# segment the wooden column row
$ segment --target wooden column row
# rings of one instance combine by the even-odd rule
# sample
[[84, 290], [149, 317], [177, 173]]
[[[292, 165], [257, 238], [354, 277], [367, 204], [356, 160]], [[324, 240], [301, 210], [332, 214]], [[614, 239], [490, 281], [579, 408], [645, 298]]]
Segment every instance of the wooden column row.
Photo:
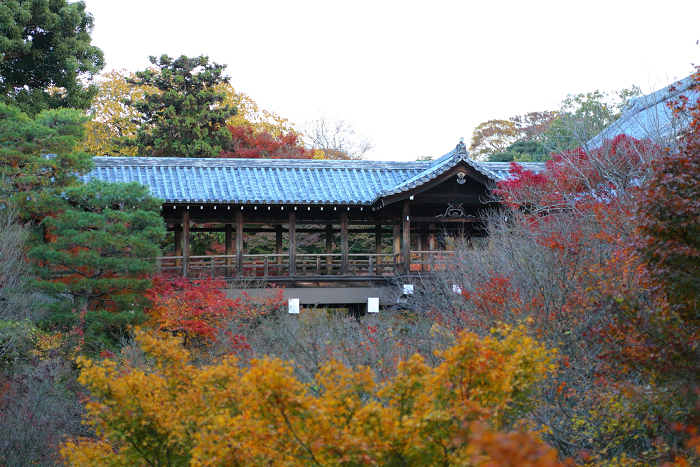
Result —
[[[394, 218], [392, 231], [393, 237], [393, 254], [398, 256], [401, 252], [401, 244], [403, 239], [403, 264], [400, 268], [406, 273], [410, 272], [410, 206], [407, 202], [403, 208], [403, 219]], [[183, 277], [187, 277], [189, 267], [190, 247], [190, 211], [183, 211], [181, 228], [175, 231], [175, 256], [182, 256], [181, 264]], [[349, 233], [349, 221], [347, 212], [341, 212], [340, 219], [341, 275], [348, 275]], [[240, 274], [243, 269], [243, 263], [244, 248], [243, 241], [243, 212], [236, 212], [235, 243], [236, 274]], [[289, 274], [295, 276], [296, 248], [296, 214], [293, 210], [289, 216]], [[232, 224], [228, 223], [224, 225], [225, 241], [225, 255], [230, 257], [225, 258], [225, 264], [230, 267], [233, 263], [233, 250], [234, 232]], [[325, 233], [326, 239], [326, 261], [328, 273], [332, 273], [333, 228], [331, 224], [327, 224]], [[275, 253], [281, 256], [283, 249], [283, 235], [282, 225], [275, 225]], [[375, 255], [382, 255], [382, 226], [378, 224], [375, 228]], [[381, 274], [381, 256], [377, 256], [377, 274]], [[282, 265], [282, 257], [278, 255], [276, 263]], [[227, 267], [227, 276], [231, 270]]]

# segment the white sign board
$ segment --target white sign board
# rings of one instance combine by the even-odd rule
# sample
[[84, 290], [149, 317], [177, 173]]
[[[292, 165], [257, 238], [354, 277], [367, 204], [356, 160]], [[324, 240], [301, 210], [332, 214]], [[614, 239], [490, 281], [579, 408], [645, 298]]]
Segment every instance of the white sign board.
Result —
[[291, 314], [299, 314], [300, 307], [298, 298], [290, 298], [288, 301], [288, 312]]
[[377, 297], [369, 297], [368, 300], [368, 305], [367, 312], [370, 313], [378, 313], [379, 311], [379, 298]]
[[412, 284], [404, 284], [403, 287], [403, 294], [406, 295], [413, 294], [414, 292], [414, 285]]

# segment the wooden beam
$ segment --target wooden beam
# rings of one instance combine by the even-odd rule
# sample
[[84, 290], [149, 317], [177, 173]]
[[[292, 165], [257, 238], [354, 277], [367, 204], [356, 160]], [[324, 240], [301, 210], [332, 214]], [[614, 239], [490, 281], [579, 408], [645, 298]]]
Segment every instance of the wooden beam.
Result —
[[182, 276], [187, 278], [188, 274], [189, 251], [190, 235], [189, 228], [190, 230], [190, 214], [189, 210], [184, 210], [182, 217], [182, 254], [183, 258], [182, 265]]
[[292, 210], [289, 215], [289, 276], [296, 276], [296, 212]]
[[341, 213], [341, 275], [348, 275], [348, 215], [345, 211]]
[[241, 275], [243, 271], [243, 251], [244, 247], [243, 236], [243, 212], [237, 210], [236, 217], [236, 274]]
[[402, 221], [403, 229], [402, 227], [403, 240], [403, 266], [404, 274], [410, 274], [410, 227], [411, 223], [410, 218], [410, 202], [406, 202], [403, 206], [402, 215]]
[[487, 219], [483, 217], [454, 218], [446, 217], [427, 217], [417, 216], [411, 218], [412, 222], [423, 222], [446, 223], [481, 223], [486, 222]]
[[[483, 201], [488, 195], [488, 191], [483, 189], [483, 192], [472, 194], [430, 195], [416, 195], [413, 200], [415, 203], [426, 204], [435, 204], [437, 210], [446, 208], [447, 207], [445, 203], [458, 204], [463, 203], [466, 205], [484, 205]], [[443, 207], [438, 205], [443, 204]]]
[[[284, 225], [288, 223], [287, 217], [259, 216], [249, 216], [249, 210], [244, 210], [245, 217], [244, 221], [246, 225]], [[328, 216], [323, 218], [304, 216], [305, 210], [297, 211], [297, 223], [324, 225], [328, 223], [337, 223], [337, 212], [333, 216], [332, 205]], [[223, 213], [227, 211], [222, 210], [222, 217], [200, 217], [193, 215], [190, 219], [198, 224], [216, 224], [223, 225], [230, 221], [230, 216]], [[387, 219], [364, 218], [362, 219], [350, 219], [348, 223], [350, 226], [361, 225], [373, 225], [380, 223], [387, 226], [391, 225], [391, 220]], [[165, 223], [181, 223], [181, 217], [175, 213], [164, 212], [163, 216]], [[286, 211], [281, 211], [282, 216], [286, 214]], [[228, 212], [233, 213], [233, 210]], [[206, 229], [202, 227], [196, 227], [200, 228]]]
[[[191, 227], [189, 232], [218, 232], [225, 233], [226, 231], [225, 227]], [[244, 227], [244, 233], [275, 233], [277, 228], [254, 227]], [[325, 233], [326, 229], [324, 228], [297, 228], [296, 233]], [[366, 228], [349, 228], [349, 233], [375, 233], [375, 227], [368, 227]], [[168, 227], [166, 231], [178, 232], [179, 227]], [[340, 229], [334, 229], [333, 232], [340, 232]], [[350, 221], [348, 225], [353, 225]], [[299, 222], [302, 220], [298, 219], [296, 220]], [[246, 224], [249, 221], [245, 220]]]

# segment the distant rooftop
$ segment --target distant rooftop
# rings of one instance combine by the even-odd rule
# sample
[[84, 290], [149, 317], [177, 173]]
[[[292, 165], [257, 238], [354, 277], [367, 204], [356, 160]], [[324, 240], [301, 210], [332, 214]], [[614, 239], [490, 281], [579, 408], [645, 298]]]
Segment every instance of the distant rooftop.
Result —
[[604, 139], [612, 139], [621, 134], [625, 134], [638, 139], [644, 139], [649, 138], [661, 144], [674, 139], [687, 127], [690, 121], [690, 115], [675, 115], [668, 105], [682, 95], [687, 97], [690, 105], [697, 104], [700, 92], [692, 88], [693, 80], [691, 75], [687, 77], [653, 93], [631, 99], [620, 118], [602, 132], [588, 142], [588, 147], [596, 147], [601, 145]]

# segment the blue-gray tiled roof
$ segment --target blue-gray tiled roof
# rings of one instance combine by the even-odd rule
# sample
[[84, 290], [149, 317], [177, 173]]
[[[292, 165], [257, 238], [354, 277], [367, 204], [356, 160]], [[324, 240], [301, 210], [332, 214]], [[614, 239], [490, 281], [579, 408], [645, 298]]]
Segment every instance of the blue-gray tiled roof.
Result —
[[387, 196], [407, 191], [433, 179], [455, 166], [459, 162], [463, 161], [494, 182], [500, 180], [501, 177], [487, 168], [487, 163], [478, 163], [469, 158], [464, 144], [460, 143], [453, 151], [434, 161], [421, 172], [404, 181], [400, 184], [387, 189], [376, 198]]
[[605, 139], [612, 139], [619, 135], [624, 134], [639, 139], [649, 138], [662, 145], [667, 144], [675, 138], [689, 125], [691, 115], [674, 114], [668, 104], [682, 95], [688, 98], [688, 104], [692, 105], [696, 104], [700, 96], [700, 92], [692, 89], [693, 79], [689, 76], [665, 88], [650, 94], [634, 98], [630, 102], [619, 119], [587, 143], [589, 147], [599, 147]]
[[[85, 181], [97, 179], [113, 182], [126, 182], [137, 181], [150, 187], [151, 194], [167, 203], [238, 204], [253, 204], [370, 205], [381, 197], [404, 191], [426, 182], [463, 160], [494, 181], [507, 177], [509, 163], [473, 162], [459, 146], [454, 151], [433, 162], [336, 161], [326, 160], [207, 159], [175, 158], [132, 158], [94, 157], [95, 169], [84, 177]], [[541, 170], [542, 164], [534, 164], [530, 169]]]

